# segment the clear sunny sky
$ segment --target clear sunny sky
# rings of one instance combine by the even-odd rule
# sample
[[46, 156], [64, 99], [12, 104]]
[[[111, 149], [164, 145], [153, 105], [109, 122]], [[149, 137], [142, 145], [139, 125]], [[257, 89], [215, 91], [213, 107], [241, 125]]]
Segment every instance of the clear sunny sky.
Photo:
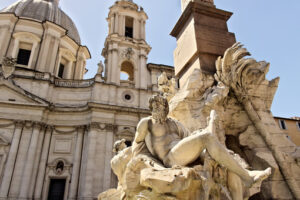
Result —
[[[272, 111], [275, 116], [287, 117], [300, 116], [300, 94], [298, 91], [300, 84], [300, 43], [300, 0], [290, 0], [286, 1], [278, 0], [215, 0], [217, 8], [233, 12], [234, 14], [228, 23], [229, 29], [231, 32], [235, 33], [237, 40], [245, 45], [255, 59], [260, 60], [265, 60], [271, 63], [270, 71], [268, 75], [268, 79], [272, 79], [278, 76], [281, 78], [279, 87], [272, 107]], [[93, 58], [87, 62], [88, 71], [86, 78], [92, 78], [97, 70], [97, 63], [102, 60], [101, 53], [108, 30], [106, 19], [110, 6], [114, 3], [114, 0], [60, 0], [60, 6], [73, 20], [77, 26], [81, 36], [82, 44], [89, 48]], [[148, 58], [148, 62], [160, 64], [173, 65], [173, 51], [176, 46], [176, 40], [169, 35], [181, 13], [180, 8], [180, 0], [134, 0], [134, 2], [143, 7], [149, 18], [146, 27], [146, 32], [147, 42], [152, 46], [152, 50]], [[0, 0], [0, 9], [1, 9], [15, 2], [17, 0]]]

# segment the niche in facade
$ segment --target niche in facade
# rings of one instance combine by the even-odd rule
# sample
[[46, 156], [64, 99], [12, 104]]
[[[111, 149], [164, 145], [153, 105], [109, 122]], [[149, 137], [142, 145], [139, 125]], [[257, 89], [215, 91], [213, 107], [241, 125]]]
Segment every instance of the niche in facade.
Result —
[[125, 37], [133, 38], [133, 18], [131, 17], [126, 17], [125, 20]]
[[134, 67], [131, 62], [127, 61], [124, 61], [121, 66], [121, 73], [120, 78], [121, 80], [134, 81]]

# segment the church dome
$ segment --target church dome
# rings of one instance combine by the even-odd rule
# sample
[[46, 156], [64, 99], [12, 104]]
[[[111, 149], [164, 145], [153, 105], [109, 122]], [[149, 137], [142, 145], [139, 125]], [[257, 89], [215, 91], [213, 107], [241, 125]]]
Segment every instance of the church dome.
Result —
[[61, 10], [58, 6], [58, 4], [59, 0], [20, 0], [15, 3], [1, 10], [0, 13], [14, 13], [16, 16], [21, 17], [28, 18], [36, 20], [43, 22], [44, 21], [49, 21], [54, 23], [62, 27], [67, 30], [67, 35], [74, 40], [79, 44], [81, 43], [80, 37], [77, 29], [74, 23], [68, 15]]

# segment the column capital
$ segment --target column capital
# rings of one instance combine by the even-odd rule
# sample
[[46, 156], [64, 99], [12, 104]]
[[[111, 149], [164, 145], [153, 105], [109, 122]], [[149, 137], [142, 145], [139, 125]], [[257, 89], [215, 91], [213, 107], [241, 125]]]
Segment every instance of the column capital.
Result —
[[14, 123], [17, 128], [23, 128], [24, 124], [25, 126], [25, 121], [18, 120], [14, 120]]
[[91, 122], [88, 126], [88, 130], [93, 129], [99, 129], [100, 127], [98, 122]]
[[53, 131], [54, 128], [53, 125], [47, 125], [46, 123], [45, 127], [47, 131]]
[[85, 125], [81, 125], [83, 126], [78, 126], [77, 129], [77, 131], [84, 131], [85, 127], [86, 128], [88, 127]]
[[91, 123], [87, 126], [88, 130], [93, 129], [97, 129], [109, 131], [114, 131], [116, 130], [118, 126], [114, 124], [102, 123], [97, 122], [93, 122]]
[[40, 128], [38, 129], [42, 128], [45, 124], [40, 122], [32, 122], [33, 129], [34, 128]]

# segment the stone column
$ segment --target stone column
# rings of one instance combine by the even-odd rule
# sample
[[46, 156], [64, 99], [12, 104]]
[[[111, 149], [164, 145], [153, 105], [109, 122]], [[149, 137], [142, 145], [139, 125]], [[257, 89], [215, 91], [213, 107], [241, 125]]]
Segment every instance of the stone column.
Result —
[[139, 28], [139, 21], [136, 19], [134, 19], [133, 24], [133, 38], [136, 39], [140, 39], [139, 34], [139, 30], [138, 32]]
[[109, 25], [109, 34], [110, 34], [114, 33], [115, 19], [114, 15], [110, 18]]
[[33, 69], [33, 65], [32, 67], [34, 56], [35, 56], [35, 52], [38, 45], [37, 41], [36, 43], [35, 41], [32, 46], [30, 57], [28, 64], [28, 68]]
[[148, 74], [146, 66], [147, 58], [145, 55], [140, 55], [140, 70], [139, 68], [140, 72], [139, 76], [140, 82], [140, 88], [145, 89], [147, 89], [147, 82], [148, 82], [147, 78]]
[[73, 61], [69, 61], [65, 69], [63, 76], [63, 78], [67, 79], [71, 79], [72, 73], [73, 69], [72, 71], [73, 65]]
[[45, 35], [43, 39], [43, 41], [41, 45], [41, 49], [39, 57], [38, 65], [36, 66], [39, 66], [40, 71], [46, 71], [47, 67], [46, 64], [49, 53], [49, 48], [51, 40], [51, 36], [52, 37], [49, 33], [45, 33]]
[[13, 176], [11, 181], [11, 185], [9, 191], [9, 197], [12, 198], [17, 198], [19, 194], [21, 185], [22, 177], [24, 171], [24, 167], [26, 163], [27, 159], [27, 153], [29, 149], [30, 142], [33, 130], [33, 123], [31, 122], [26, 122], [23, 127], [22, 134], [19, 145], [18, 149], [17, 158], [15, 162], [15, 168], [14, 166]]
[[16, 159], [19, 145], [21, 136], [22, 130], [24, 124], [21, 122], [17, 121], [15, 124], [15, 128], [13, 137], [12, 142], [9, 153], [3, 176], [0, 191], [0, 198], [4, 198], [8, 196], [9, 187], [11, 182], [13, 172]]
[[22, 180], [20, 193], [19, 196], [21, 198], [27, 198], [29, 194], [30, 181], [33, 170], [34, 160], [35, 162], [35, 157], [37, 150], [38, 140], [40, 132], [41, 126], [42, 125], [38, 123], [34, 123], [33, 127], [33, 131], [32, 135], [28, 152]]
[[95, 157], [96, 153], [97, 137], [98, 125], [97, 123], [93, 123], [89, 126], [88, 131], [88, 133], [87, 142], [85, 143], [86, 147], [85, 153], [82, 157], [82, 164], [84, 164], [85, 165], [81, 168], [81, 172], [80, 183], [81, 183], [80, 190], [79, 199], [92, 200], [93, 200], [93, 184], [95, 168]]
[[118, 66], [118, 51], [117, 47], [114, 46], [118, 44], [114, 44], [113, 46], [112, 53], [112, 64], [111, 68], [112, 66], [111, 75], [111, 82], [112, 82], [118, 85], [120, 84], [120, 66]]
[[119, 18], [120, 18], [118, 14], [116, 14], [114, 24], [114, 33], [116, 33], [120, 34], [119, 31]]
[[6, 39], [8, 38], [6, 38], [9, 33], [10, 26], [8, 25], [3, 25], [2, 27], [1, 25], [0, 32], [0, 42], [1, 46], [0, 51], [0, 63], [1, 63], [3, 58], [5, 55], [6, 51], [8, 47], [7, 48], [7, 44], [9, 40]]
[[45, 126], [41, 129], [41, 133], [39, 135], [38, 143], [37, 148], [37, 152], [35, 158], [34, 164], [33, 171], [31, 178], [30, 187], [29, 198], [31, 199], [33, 198], [34, 190], [36, 185], [37, 175], [39, 167], [40, 159], [41, 159], [41, 155], [43, 147], [44, 138], [47, 130], [47, 127]]
[[59, 45], [60, 41], [60, 39], [56, 37], [51, 38], [55, 41], [54, 42], [53, 48], [51, 53], [51, 57], [50, 64], [48, 68], [48, 72], [51, 73], [55, 73], [55, 68], [56, 60], [58, 52]]
[[112, 82], [112, 74], [111, 76], [112, 72], [112, 50], [109, 49], [108, 52], [108, 56], [107, 56], [108, 58], [107, 69], [104, 70], [107, 72], [106, 74], [107, 80], [105, 81], [109, 83]]
[[37, 178], [36, 185], [34, 193], [34, 199], [41, 199], [42, 195], [42, 191], [44, 179], [46, 168], [46, 166], [48, 158], [48, 154], [51, 141], [52, 130], [53, 130], [51, 126], [48, 126], [46, 132], [44, 141], [43, 146], [41, 158], [40, 160], [38, 173]]
[[125, 36], [125, 16], [120, 16], [119, 31], [119, 32], [121, 36]]
[[146, 40], [145, 31], [145, 21], [141, 21], [141, 39], [142, 39]]
[[69, 200], [74, 199], [76, 199], [77, 195], [78, 184], [79, 180], [80, 167], [82, 150], [83, 144], [83, 136], [85, 129], [84, 127], [79, 127], [77, 133], [77, 139], [75, 153], [74, 152], [73, 168], [71, 182], [69, 193]]
[[[84, 63], [85, 59], [84, 59], [83, 55], [78, 55], [77, 60], [75, 67], [75, 70], [73, 70], [74, 74], [73, 74], [72, 78], [78, 79], [82, 79], [83, 75], [82, 76], [84, 68]], [[80, 54], [82, 54], [81, 52]]]
[[110, 162], [112, 158], [113, 152], [112, 153], [114, 138], [113, 140], [114, 132], [114, 126], [112, 126], [111, 129], [107, 129], [106, 136], [105, 156], [104, 170], [103, 183], [103, 191], [110, 189], [111, 185], [111, 174], [112, 172]]
[[19, 43], [20, 42], [19, 39], [14, 39], [14, 44], [11, 57], [13, 58], [17, 58], [18, 55]]
[[155, 71], [153, 69], [151, 72], [151, 79], [152, 89], [153, 91], [157, 91], [158, 90], [157, 83], [157, 76]]
[[[53, 72], [54, 76], [57, 76], [59, 71], [60, 63], [62, 58], [62, 54], [63, 53], [59, 52], [57, 62], [54, 68]], [[51, 71], [50, 73], [52, 73]]]

